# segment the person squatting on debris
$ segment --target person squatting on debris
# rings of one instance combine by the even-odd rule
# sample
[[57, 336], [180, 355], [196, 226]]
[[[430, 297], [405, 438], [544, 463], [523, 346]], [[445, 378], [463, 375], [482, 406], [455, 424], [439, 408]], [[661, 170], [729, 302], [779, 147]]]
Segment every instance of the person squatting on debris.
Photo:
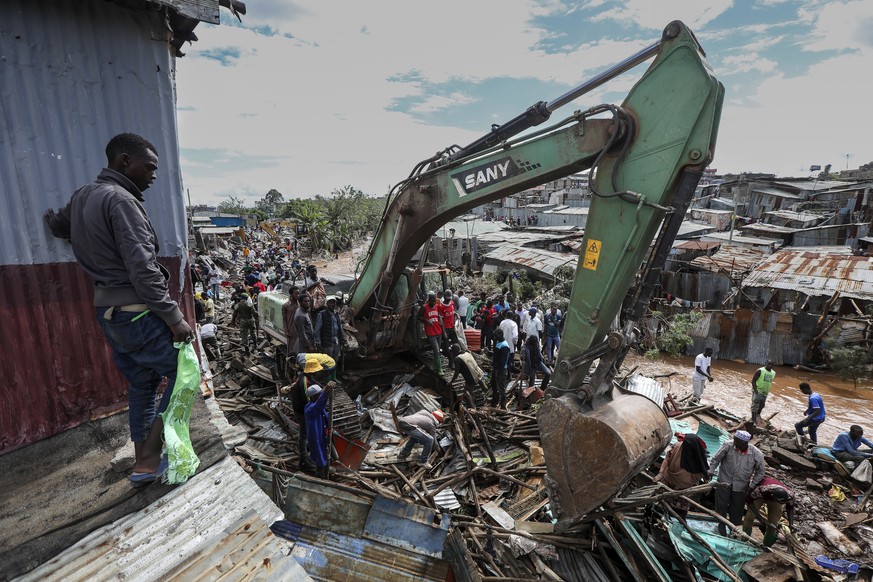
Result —
[[431, 412], [424, 410], [402, 417], [398, 418], [398, 427], [403, 434], [408, 435], [409, 439], [397, 456], [402, 460], [407, 459], [416, 443], [421, 444], [423, 448], [417, 462], [427, 470], [432, 470], [432, 465], [428, 462], [436, 437], [436, 430], [439, 424], [445, 420], [445, 414], [438, 409]]
[[[765, 472], [763, 453], [756, 447], [750, 444], [751, 436], [748, 432], [740, 430], [735, 433], [733, 442], [726, 442], [713, 457], [708, 474], [710, 479], [718, 469], [717, 482], [728, 486], [717, 487], [715, 491], [715, 511], [722, 516], [727, 516], [731, 523], [739, 525], [743, 516], [746, 495], [750, 488], [756, 487], [764, 476]], [[719, 533], [726, 536], [726, 526], [719, 522]]]
[[512, 355], [509, 345], [505, 339], [503, 330], [498, 328], [494, 333], [495, 344], [492, 359], [492, 391], [491, 406], [505, 408], [506, 406], [506, 390], [510, 368], [512, 361]]
[[241, 340], [246, 354], [251, 352], [250, 346], [257, 349], [257, 339], [256, 330], [258, 323], [258, 314], [251, 299], [243, 293], [239, 298], [234, 308], [231, 323], [232, 326], [239, 324], [241, 335]]
[[752, 423], [756, 425], [758, 417], [763, 410], [776, 373], [773, 369], [774, 361], [768, 360], [765, 366], [757, 370], [753, 376], [751, 381], [752, 391], [751, 416]]
[[424, 328], [425, 334], [430, 344], [433, 354], [434, 371], [439, 374], [443, 373], [442, 365], [440, 357], [441, 342], [443, 337], [443, 329], [441, 321], [440, 309], [437, 304], [436, 293], [430, 291], [427, 301], [422, 307], [419, 318], [424, 324]]
[[220, 357], [220, 350], [217, 337], [218, 327], [215, 323], [209, 322], [200, 326], [200, 337], [208, 360], [213, 362], [217, 360], [217, 357]]
[[817, 429], [823, 423], [826, 418], [826, 414], [823, 400], [820, 394], [813, 391], [808, 383], [803, 382], [798, 385], [802, 393], [808, 396], [808, 406], [805, 413], [806, 417], [794, 425], [799, 438], [804, 438], [804, 428], [807, 428], [809, 432], [809, 439], [814, 445], [817, 444]]
[[695, 368], [692, 377], [693, 395], [691, 400], [691, 404], [698, 404], [702, 396], [705, 386], [707, 380], [712, 382], [713, 378], [711, 374], [711, 357], [713, 353], [712, 348], [706, 347], [702, 353], [697, 355], [695, 359]]
[[845, 462], [853, 462], [857, 463], [873, 457], [873, 451], [869, 452], [862, 452], [858, 450], [862, 444], [873, 449], [873, 443], [867, 439], [863, 437], [863, 430], [861, 426], [853, 424], [848, 432], [841, 432], [835, 440], [831, 448], [832, 454], [839, 460]]
[[459, 375], [463, 375], [465, 380], [465, 393], [468, 397], [468, 402], [471, 407], [475, 407], [475, 398], [474, 393], [477, 386], [484, 392], [485, 388], [483, 380], [485, 373], [479, 366], [471, 353], [462, 349], [460, 345], [456, 343], [450, 347], [454, 364], [454, 374], [449, 384], [453, 384]]
[[[706, 478], [709, 472], [705, 442], [693, 433], [678, 435], [679, 441], [668, 450], [655, 480], [675, 490], [684, 490], [699, 484]], [[683, 518], [685, 518], [691, 505], [687, 499], [678, 497], [668, 500], [668, 504]]]
[[[746, 498], [748, 508], [743, 519], [743, 532], [751, 536], [753, 525], [757, 516], [765, 525], [763, 543], [765, 547], [771, 547], [778, 537], [779, 523], [784, 512], [789, 522], [789, 527], [793, 527], [794, 515], [794, 493], [780, 481], [770, 477], [764, 477], [758, 486], [751, 489]], [[762, 506], [767, 508], [766, 521], [761, 513]]]
[[[128, 381], [129, 415], [131, 439], [134, 443], [135, 461], [130, 481], [137, 486], [155, 481], [160, 475], [163, 422], [160, 416], [168, 406], [176, 379], [178, 351], [172, 343], [190, 341], [194, 334], [175, 301], [169, 297], [168, 272], [157, 262], [158, 242], [153, 226], [143, 206], [143, 192], [155, 182], [159, 159], [157, 149], [143, 137], [130, 133], [122, 133], [112, 138], [105, 148], [108, 164], [93, 182], [76, 190], [68, 204], [57, 212], [48, 208], [44, 217], [53, 236], [70, 240], [76, 260], [94, 281], [94, 302], [97, 319], [113, 352], [114, 363]], [[163, 377], [167, 379], [167, 388], [156, 406], [156, 393]]]
[[335, 360], [339, 360], [343, 344], [345, 343], [345, 335], [340, 318], [336, 310], [337, 300], [336, 296], [328, 296], [326, 303], [326, 307], [318, 313], [314, 330], [315, 347], [316, 351], [329, 355]]
[[311, 385], [305, 390], [308, 401], [304, 410], [307, 442], [310, 456], [310, 460], [315, 467], [317, 477], [324, 479], [329, 479], [329, 445], [331, 437], [329, 433], [330, 421], [327, 406], [331, 393], [335, 386], [335, 382], [328, 382], [323, 390], [318, 384]]

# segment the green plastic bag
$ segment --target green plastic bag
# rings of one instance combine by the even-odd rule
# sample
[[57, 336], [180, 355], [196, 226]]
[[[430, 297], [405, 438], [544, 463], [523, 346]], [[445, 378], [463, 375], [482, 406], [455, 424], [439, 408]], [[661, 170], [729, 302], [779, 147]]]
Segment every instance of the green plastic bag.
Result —
[[200, 380], [200, 366], [191, 342], [178, 342], [173, 345], [179, 350], [176, 379], [167, 409], [162, 414], [164, 443], [169, 462], [167, 470], [163, 477], [163, 483], [180, 484], [185, 482], [194, 475], [200, 463], [191, 443], [189, 432], [189, 423], [194, 401], [199, 392]]

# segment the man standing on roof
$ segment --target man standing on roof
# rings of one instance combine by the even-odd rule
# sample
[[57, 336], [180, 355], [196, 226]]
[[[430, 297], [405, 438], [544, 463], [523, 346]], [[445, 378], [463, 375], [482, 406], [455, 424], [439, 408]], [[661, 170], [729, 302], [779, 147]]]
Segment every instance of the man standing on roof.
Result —
[[764, 407], [776, 373], [773, 369], [774, 361], [768, 360], [765, 366], [756, 371], [751, 381], [752, 391], [751, 418], [753, 424], [757, 424], [757, 420]]
[[[715, 511], [723, 516], [727, 516], [732, 524], [739, 525], [743, 516], [746, 494], [750, 489], [758, 486], [765, 474], [765, 470], [763, 453], [756, 447], [750, 444], [751, 434], [741, 430], [735, 433], [733, 441], [724, 443], [712, 459], [709, 471], [710, 480], [718, 468], [717, 483], [726, 485], [715, 489]], [[719, 522], [719, 533], [726, 536], [726, 526]]]
[[[79, 188], [65, 207], [59, 211], [47, 210], [44, 217], [53, 236], [70, 240], [75, 258], [94, 281], [94, 302], [97, 319], [113, 352], [115, 365], [128, 381], [129, 414], [131, 439], [134, 443], [135, 459], [131, 481], [137, 486], [157, 480], [161, 459], [163, 422], [161, 416], [169, 404], [177, 373], [178, 351], [172, 343], [191, 341], [193, 333], [177, 304], [170, 296], [168, 285], [169, 273], [157, 261], [158, 244], [156, 234], [143, 206], [143, 192], [155, 182], [158, 165], [158, 154], [155, 147], [142, 137], [131, 133], [123, 133], [112, 138], [106, 146], [108, 165], [91, 184]], [[167, 378], [167, 388], [156, 407], [157, 390], [163, 378]]]
[[711, 358], [713, 351], [711, 347], [706, 347], [702, 353], [697, 355], [695, 359], [695, 368], [692, 375], [693, 395], [690, 404], [695, 405], [699, 403], [703, 393], [705, 386], [707, 380], [712, 382], [713, 378], [711, 374]]
[[807, 428], [809, 432], [809, 438], [813, 445], [817, 445], [817, 428], [824, 422], [826, 415], [823, 399], [819, 393], [813, 391], [808, 383], [803, 382], [798, 385], [802, 393], [808, 396], [808, 406], [805, 413], [805, 418], [795, 424], [796, 433], [799, 438], [805, 438], [804, 432], [804, 428]]
[[335, 387], [335, 382], [328, 382], [323, 390], [318, 384], [310, 385], [306, 390], [308, 402], [305, 406], [304, 412], [306, 427], [307, 442], [310, 456], [310, 460], [315, 467], [317, 477], [325, 480], [329, 479], [329, 446], [331, 439], [329, 432], [330, 420], [327, 407], [331, 393]]

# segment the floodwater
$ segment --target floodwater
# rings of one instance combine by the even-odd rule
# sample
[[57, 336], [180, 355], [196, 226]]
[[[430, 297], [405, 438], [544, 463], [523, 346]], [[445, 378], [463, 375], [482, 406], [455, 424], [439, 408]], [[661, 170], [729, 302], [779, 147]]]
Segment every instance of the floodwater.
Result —
[[[839, 433], [847, 430], [851, 424], [862, 425], [867, 437], [873, 439], [873, 381], [863, 378], [856, 389], [851, 379], [843, 380], [837, 375], [800, 371], [788, 366], [775, 366], [776, 376], [762, 416], [767, 417], [778, 411], [770, 423], [783, 430], [793, 429], [794, 424], [803, 418], [807, 405], [807, 397], [797, 388], [800, 382], [808, 382], [814, 391], [818, 392], [823, 396], [827, 417], [818, 430], [818, 442], [824, 446], [830, 446]], [[732, 361], [721, 361], [713, 359], [711, 373], [715, 381], [707, 383], [702, 399], [704, 404], [713, 404], [742, 418], [750, 417], [751, 391], [751, 377], [760, 366]], [[626, 367], [638, 366], [638, 373], [651, 377], [674, 373], [669, 377], [658, 378], [665, 390], [678, 398], [683, 398], [692, 392], [691, 379], [694, 363], [693, 357], [670, 358], [665, 355], [653, 361], [631, 352], [624, 362]]]

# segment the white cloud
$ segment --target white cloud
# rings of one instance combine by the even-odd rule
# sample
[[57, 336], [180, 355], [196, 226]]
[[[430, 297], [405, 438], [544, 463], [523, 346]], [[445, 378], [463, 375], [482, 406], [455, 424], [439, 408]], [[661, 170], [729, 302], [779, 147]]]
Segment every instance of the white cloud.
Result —
[[852, 168], [873, 158], [869, 137], [873, 132], [873, 120], [869, 114], [869, 103], [862, 96], [869, 92], [867, 77], [857, 72], [870, 70], [870, 58], [859, 53], [834, 57], [812, 66], [807, 75], [789, 79], [778, 74], [763, 82], [751, 99], [757, 105], [745, 106], [726, 104], [721, 123], [719, 140], [714, 166], [721, 171], [761, 171], [789, 175], [803, 175], [801, 168], [814, 164], [833, 164], [835, 169], [845, 169], [846, 154], [852, 154]]
[[750, 52], [732, 56], [728, 56], [722, 59], [722, 65], [716, 72], [723, 75], [742, 73], [753, 71], [758, 71], [766, 73], [772, 72], [776, 70], [778, 65], [775, 61], [760, 56], [758, 53]]
[[856, 49], [868, 52], [873, 48], [873, 3], [869, 0], [857, 0], [852, 2], [838, 3], [826, 3], [817, 13], [813, 13], [815, 25], [810, 35], [810, 40], [804, 44], [804, 49], [815, 51]]
[[693, 30], [701, 28], [728, 10], [733, 4], [733, 0], [701, 0], [697, 1], [679, 0], [626, 0], [622, 5], [611, 9], [597, 16], [594, 20], [598, 21], [608, 19], [618, 22], [631, 22], [647, 29], [662, 29], [666, 23], [672, 20], [681, 20]]

